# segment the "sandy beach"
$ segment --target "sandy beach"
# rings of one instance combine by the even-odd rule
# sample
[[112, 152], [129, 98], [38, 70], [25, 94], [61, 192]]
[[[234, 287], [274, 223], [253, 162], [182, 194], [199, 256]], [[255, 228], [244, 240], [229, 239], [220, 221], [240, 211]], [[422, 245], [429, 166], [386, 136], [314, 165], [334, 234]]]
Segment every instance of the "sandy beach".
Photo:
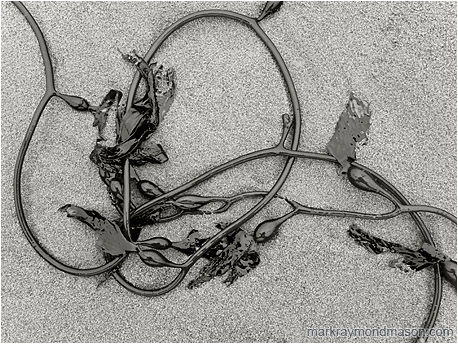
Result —
[[[434, 275], [431, 267], [418, 272], [404, 272], [388, 265], [397, 254], [373, 255], [357, 244], [346, 233], [352, 222], [374, 235], [418, 250], [424, 241], [409, 214], [381, 221], [299, 215], [284, 223], [276, 239], [259, 247], [261, 264], [227, 288], [219, 277], [192, 291], [186, 287], [205, 263], [199, 262], [175, 290], [154, 299], [131, 294], [111, 278], [99, 286], [103, 276], [85, 278], [65, 274], [52, 267], [35, 252], [22, 232], [15, 212], [13, 197], [13, 171], [19, 148], [31, 118], [45, 90], [44, 68], [37, 41], [27, 21], [12, 3], [1, 2], [2, 232], [1, 236], [2, 342], [412, 342], [413, 336], [335, 336], [335, 329], [421, 329], [432, 303]], [[282, 54], [296, 87], [302, 112], [300, 150], [323, 153], [352, 91], [371, 105], [372, 123], [367, 145], [358, 153], [358, 162], [384, 176], [414, 204], [436, 206], [456, 215], [457, 153], [456, 2], [286, 2], [279, 11], [259, 24]], [[176, 70], [177, 95], [163, 123], [149, 140], [163, 146], [170, 160], [164, 164], [139, 167], [139, 175], [168, 191], [237, 156], [276, 145], [281, 136], [282, 114], [292, 111], [280, 72], [265, 46], [249, 27], [229, 19], [209, 18], [192, 21], [169, 37], [153, 59]], [[121, 90], [126, 97], [135, 69], [122, 59], [120, 53], [135, 50], [143, 56], [154, 41], [166, 28], [187, 14], [200, 10], [221, 8], [257, 18], [264, 2], [25, 2], [46, 37], [55, 72], [56, 88], [62, 93], [80, 96], [97, 105], [111, 88]], [[113, 220], [117, 216], [95, 165], [88, 159], [97, 135], [91, 114], [74, 111], [61, 100], [54, 97], [43, 114], [27, 154], [22, 179], [22, 194], [28, 222], [45, 248], [62, 261], [77, 267], [92, 267], [104, 261], [95, 244], [97, 237], [86, 226], [56, 211], [68, 203], [95, 210]], [[389, 201], [354, 188], [333, 164], [298, 158], [280, 194], [310, 207], [377, 213], [391, 210]], [[225, 172], [189, 190], [192, 194], [228, 196], [247, 191], [268, 191], [274, 185], [287, 159], [272, 157], [249, 162]], [[254, 199], [239, 202], [229, 211], [218, 215], [186, 216], [172, 222], [148, 227], [142, 235], [181, 240], [194, 228], [206, 235], [214, 234], [216, 222], [237, 220], [259, 201]], [[163, 286], [175, 276], [173, 269], [152, 269], [133, 256], [122, 265], [121, 272], [140, 287]], [[429, 342], [456, 342], [457, 299], [455, 290], [444, 280], [442, 306], [434, 329], [452, 329], [452, 336], [430, 336]], [[434, 214], [421, 214], [440, 250], [456, 261], [456, 225]], [[284, 201], [274, 200], [242, 228], [251, 233], [261, 221], [286, 214], [292, 208]], [[324, 336], [312, 334], [319, 329], [330, 330]]]

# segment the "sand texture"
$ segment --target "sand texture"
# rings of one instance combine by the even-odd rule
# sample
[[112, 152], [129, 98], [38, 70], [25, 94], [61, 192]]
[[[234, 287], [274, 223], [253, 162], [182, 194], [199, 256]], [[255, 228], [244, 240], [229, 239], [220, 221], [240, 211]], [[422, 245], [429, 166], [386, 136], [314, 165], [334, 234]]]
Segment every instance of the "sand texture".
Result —
[[[260, 246], [261, 263], [256, 269], [227, 288], [219, 277], [194, 290], [186, 289], [187, 282], [196, 277], [204, 262], [198, 262], [178, 288], [158, 298], [144, 298], [129, 292], [110, 279], [97, 288], [103, 276], [84, 278], [61, 273], [37, 255], [21, 231], [13, 203], [13, 170], [19, 148], [34, 111], [45, 91], [44, 69], [36, 38], [26, 21], [12, 3], [2, 2], [1, 98], [2, 210], [1, 258], [2, 268], [2, 342], [410, 342], [413, 337], [361, 336], [357, 338], [310, 335], [306, 329], [355, 328], [422, 328], [433, 296], [433, 269], [406, 273], [389, 265], [395, 254], [372, 255], [347, 236], [347, 228], [354, 222], [374, 235], [418, 249], [424, 241], [408, 214], [384, 222], [298, 215], [284, 224], [276, 240]], [[279, 12], [260, 23], [282, 55], [294, 80], [301, 106], [302, 122], [300, 149], [323, 153], [352, 91], [369, 103], [373, 114], [368, 144], [358, 153], [358, 161], [387, 178], [414, 204], [435, 206], [456, 214], [456, 13], [456, 2], [377, 2], [286, 2]], [[139, 168], [140, 175], [169, 191], [213, 167], [243, 154], [276, 145], [281, 135], [281, 115], [292, 111], [281, 75], [264, 45], [249, 27], [228, 19], [204, 19], [190, 23], [169, 37], [154, 59], [177, 72], [177, 96], [163, 123], [151, 139], [164, 147], [170, 159], [166, 164]], [[117, 49], [145, 54], [154, 40], [171, 24], [194, 11], [214, 8], [225, 9], [256, 17], [264, 3], [258, 2], [26, 2], [47, 40], [54, 67], [57, 89], [62, 93], [78, 95], [97, 105], [111, 88], [127, 94], [135, 68], [123, 61]], [[95, 245], [96, 237], [86, 226], [56, 211], [67, 202], [95, 210], [111, 219], [117, 216], [90, 155], [96, 136], [92, 115], [74, 111], [59, 99], [53, 99], [43, 114], [26, 157], [22, 185], [24, 205], [29, 224], [43, 244], [56, 258], [78, 267], [92, 267], [104, 260]], [[298, 159], [280, 195], [312, 207], [381, 213], [392, 208], [388, 201], [354, 188], [332, 163]], [[269, 190], [280, 174], [286, 158], [274, 157], [253, 161], [230, 170], [189, 191], [201, 195], [233, 195], [244, 191]], [[218, 221], [234, 221], [256, 204], [256, 200], [242, 201], [225, 214], [187, 217], [145, 229], [144, 237], [160, 235], [179, 241], [193, 228], [210, 235]], [[175, 271], [148, 268], [133, 256], [123, 266], [121, 271], [139, 286], [161, 286], [171, 280]], [[456, 226], [437, 215], [421, 214], [440, 250], [456, 260]], [[454, 336], [429, 338], [433, 342], [456, 342], [456, 292], [448, 283], [444, 283], [442, 307], [435, 328], [452, 328]], [[263, 220], [285, 214], [291, 207], [276, 199], [243, 227], [250, 232]]]

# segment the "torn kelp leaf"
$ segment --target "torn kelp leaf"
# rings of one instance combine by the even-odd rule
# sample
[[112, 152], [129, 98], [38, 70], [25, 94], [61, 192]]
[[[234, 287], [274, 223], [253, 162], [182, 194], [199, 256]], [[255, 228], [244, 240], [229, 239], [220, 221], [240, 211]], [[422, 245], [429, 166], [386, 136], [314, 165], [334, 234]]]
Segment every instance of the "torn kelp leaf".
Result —
[[162, 164], [168, 161], [168, 157], [160, 144], [156, 144], [152, 146], [145, 148], [139, 148], [133, 152], [129, 158], [130, 162], [134, 165], [139, 166], [148, 163]]
[[[201, 248], [210, 238], [202, 238], [201, 235], [197, 230], [193, 229], [188, 235], [187, 238], [181, 241], [172, 243], [173, 248], [180, 251], [185, 254], [190, 255], [194, 254], [197, 250]], [[228, 245], [230, 240], [226, 235], [214, 246], [205, 253], [204, 258], [211, 259], [220, 254]], [[222, 230], [228, 226], [228, 223], [218, 223], [215, 228]]]
[[162, 122], [174, 99], [176, 87], [175, 77], [175, 73], [173, 68], [164, 69], [162, 65], [155, 62], [149, 65], [133, 50], [132, 54], [125, 54], [121, 53], [123, 58], [128, 62], [134, 64], [142, 75], [147, 81], [147, 90], [145, 96], [145, 98], [147, 94], [149, 98], [155, 98], [158, 109], [159, 122]]
[[388, 252], [397, 253], [403, 255], [405, 265], [406, 264], [413, 270], [419, 271], [430, 265], [434, 264], [441, 261], [441, 257], [447, 258], [436, 250], [430, 245], [425, 243], [421, 249], [417, 250], [413, 250], [399, 244], [390, 242], [371, 235], [360, 228], [356, 224], [350, 225], [349, 235], [359, 244], [372, 253], [378, 254]]
[[346, 110], [342, 113], [336, 126], [335, 133], [327, 145], [328, 153], [335, 157], [342, 166], [341, 173], [346, 174], [352, 162], [356, 160], [356, 148], [367, 143], [367, 135], [370, 125], [371, 114], [367, 103], [359, 99], [351, 92], [349, 101]]
[[[98, 134], [99, 136], [93, 150], [90, 155], [90, 160], [98, 167], [100, 177], [107, 187], [112, 203], [118, 211], [122, 214], [123, 204], [123, 169], [120, 160], [109, 160], [105, 159], [106, 151], [111, 148], [101, 145], [100, 141], [104, 140], [103, 135], [106, 126], [109, 110], [114, 106], [116, 106], [117, 117], [120, 117], [120, 113], [118, 106], [120, 100], [122, 96], [122, 92], [115, 90], [110, 90], [104, 98], [99, 106], [90, 108], [94, 116], [94, 121], [93, 125], [98, 127]], [[131, 173], [132, 177], [138, 179], [138, 176], [131, 166]], [[131, 207], [134, 208], [133, 202], [131, 202]]]
[[[123, 212], [123, 168], [120, 162], [116, 160], [112, 161], [107, 161], [101, 157], [100, 153], [104, 148], [103, 146], [97, 143], [91, 153], [90, 158], [93, 163], [96, 164], [99, 170], [99, 175], [102, 180], [107, 186], [107, 190], [110, 196], [112, 203], [121, 215]], [[131, 210], [136, 208], [135, 204], [140, 204], [142, 200], [138, 196], [145, 196], [149, 198], [155, 198], [163, 194], [165, 192], [152, 182], [144, 180], [140, 180], [135, 170], [131, 167], [131, 188], [133, 192], [138, 191], [137, 199], [131, 198]], [[144, 158], [147, 163], [152, 159], [148, 156]], [[158, 151], [153, 148], [154, 153]]]
[[[240, 277], [245, 275], [259, 264], [260, 260], [253, 237], [240, 229], [232, 235], [225, 237], [216, 245], [206, 252], [204, 257], [210, 261], [202, 270], [199, 277], [189, 283], [188, 288], [192, 289], [216, 277], [228, 273], [228, 277], [224, 281], [225, 284], [230, 285]], [[202, 238], [197, 230], [192, 230], [189, 234], [187, 238], [179, 242], [172, 243], [172, 247], [188, 255], [195, 253], [210, 238]], [[228, 224], [218, 224], [216, 228], [224, 229]]]
[[99, 170], [99, 175], [103, 182], [106, 184], [108, 192], [110, 196], [112, 203], [118, 211], [122, 214], [123, 210], [123, 176], [122, 167], [120, 163], [116, 162], [107, 162], [100, 157], [100, 152], [105, 148], [99, 144], [96, 144], [93, 150], [90, 155], [91, 161], [98, 166]]
[[[413, 250], [399, 244], [390, 242], [371, 235], [360, 228], [355, 224], [353, 224], [348, 231], [349, 235], [359, 244], [371, 252], [377, 254], [388, 252], [400, 254], [403, 256], [403, 263], [415, 271], [419, 271], [429, 266], [436, 264], [440, 264], [446, 278], [456, 289], [456, 262], [447, 257], [446, 255], [440, 252], [433, 246], [425, 242], [419, 250]], [[393, 266], [398, 267], [398, 265]]]
[[238, 278], [243, 276], [256, 267], [260, 263], [259, 255], [252, 246], [255, 246], [253, 237], [242, 230], [240, 230], [228, 237], [226, 242], [221, 247], [217, 249], [213, 257], [207, 257], [211, 260], [202, 270], [199, 277], [189, 283], [187, 287], [191, 289], [199, 286], [215, 277], [228, 273], [228, 277], [223, 281], [227, 286], [235, 282]]
[[[369, 234], [360, 228], [356, 224], [352, 224], [348, 231], [349, 235], [360, 245], [362, 246], [372, 253], [377, 254], [388, 252], [394, 252], [403, 248], [403, 246], [398, 244], [392, 243], [376, 237]], [[413, 252], [413, 250], [407, 249], [406, 253]]]
[[448, 280], [457, 290], [457, 262], [453, 260], [449, 259], [446, 260], [440, 264], [441, 270], [442, 273], [445, 279]]
[[127, 240], [122, 233], [120, 227], [116, 224], [108, 220], [97, 212], [95, 211], [86, 210], [80, 207], [68, 204], [59, 209], [59, 211], [66, 212], [68, 217], [74, 218], [86, 224], [94, 230], [98, 232], [99, 236], [96, 243], [98, 247], [100, 247], [104, 253], [114, 256], [122, 255], [128, 251], [135, 251], [137, 247]]
[[278, 11], [283, 3], [283, 1], [267, 1], [260, 15], [257, 19], [258, 22], [262, 20], [266, 17]]
[[158, 122], [151, 119], [152, 109], [142, 109], [140, 110], [134, 106], [126, 112], [124, 116], [120, 115], [118, 116], [117, 145], [113, 147], [104, 147], [100, 154], [103, 159], [109, 161], [116, 160], [120, 160], [130, 154], [156, 130]]
[[[117, 123], [117, 145], [113, 147], [107, 147], [102, 150], [101, 155], [104, 160], [119, 160], [134, 152], [156, 129], [164, 117], [174, 99], [175, 84], [174, 79], [175, 75], [172, 69], [164, 70], [162, 66], [155, 68], [155, 64], [149, 65], [140, 57], [134, 51], [134, 55], [123, 54], [123, 58], [132, 63], [134, 63], [141, 75], [146, 81], [146, 91], [143, 97], [133, 103], [132, 107], [127, 110], [124, 114], [118, 112]], [[148, 157], [156, 163], [161, 163], [167, 161], [167, 157], [159, 145], [154, 153], [155, 154]]]
[[93, 127], [98, 127], [99, 140], [104, 140], [103, 136], [103, 132], [106, 126], [107, 119], [108, 115], [108, 112], [113, 105], [117, 107], [122, 97], [122, 92], [111, 89], [108, 93], [104, 98], [101, 103], [98, 107], [91, 107], [90, 110], [94, 117]]
[[165, 116], [174, 100], [175, 96], [176, 83], [175, 82], [175, 73], [172, 67], [165, 70], [162, 65], [157, 66], [155, 62], [151, 66], [152, 66], [155, 78], [156, 94], [155, 92], [158, 107], [159, 109], [159, 122], [162, 122]]
[[[142, 165], [148, 163], [163, 163], [169, 160], [161, 145], [157, 144], [146, 147], [141, 147], [142, 143], [155, 131], [160, 121], [160, 117], [164, 115], [173, 100], [174, 88], [174, 74], [172, 70], [163, 71], [162, 65], [155, 71], [136, 55], [131, 58], [147, 82], [147, 90], [142, 99], [135, 101], [131, 108], [124, 112], [118, 109], [116, 119], [116, 145], [112, 147], [103, 146], [99, 142], [102, 138], [102, 132], [105, 128], [109, 109], [113, 104], [117, 104], [122, 96], [121, 92], [112, 89], [104, 99], [99, 107], [93, 109], [94, 117], [94, 123], [99, 129], [99, 137], [89, 159], [98, 166], [100, 177], [106, 185], [113, 204], [121, 215], [123, 210], [123, 163], [122, 159], [128, 156], [133, 166]], [[138, 189], [140, 195], [151, 197], [157, 197], [164, 192], [150, 182], [140, 181], [132, 167], [131, 174], [138, 183], [133, 186]], [[173, 209], [167, 212], [161, 208], [156, 215], [149, 216], [142, 219], [137, 219], [137, 223], [148, 224], [156, 222], [161, 216], [170, 217], [174, 214]], [[130, 201], [131, 210], [135, 208], [134, 202]], [[162, 115], [158, 114], [161, 108]]]

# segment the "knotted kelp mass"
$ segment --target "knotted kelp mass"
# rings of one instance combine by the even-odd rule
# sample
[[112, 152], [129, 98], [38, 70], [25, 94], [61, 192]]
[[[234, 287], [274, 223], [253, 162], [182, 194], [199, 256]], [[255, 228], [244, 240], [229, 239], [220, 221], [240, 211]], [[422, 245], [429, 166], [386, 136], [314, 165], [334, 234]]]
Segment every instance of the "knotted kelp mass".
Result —
[[[422, 234], [425, 242], [421, 249], [411, 249], [373, 237], [353, 226], [349, 233], [357, 242], [377, 254], [388, 250], [402, 255], [409, 268], [416, 271], [426, 268], [435, 269], [435, 292], [432, 306], [424, 327], [431, 328], [434, 324], [440, 305], [442, 276], [456, 286], [456, 262], [438, 251], [430, 232], [418, 215], [419, 212], [432, 212], [445, 217], [456, 223], [456, 217], [443, 210], [429, 206], [411, 205], [397, 189], [379, 174], [356, 162], [356, 149], [366, 142], [372, 114], [365, 100], [352, 93], [336, 127], [335, 133], [327, 146], [329, 155], [298, 150], [301, 121], [299, 102], [291, 76], [284, 61], [273, 43], [260, 27], [260, 22], [274, 15], [281, 7], [281, 2], [268, 2], [257, 19], [228, 11], [212, 10], [193, 13], [172, 24], [154, 43], [146, 55], [142, 58], [135, 52], [119, 54], [136, 72], [124, 108], [119, 105], [124, 95], [119, 90], [112, 90], [95, 106], [79, 96], [62, 94], [56, 90], [52, 66], [45, 39], [33, 18], [22, 3], [14, 3], [25, 16], [38, 38], [46, 70], [46, 92], [37, 108], [19, 153], [15, 171], [15, 205], [22, 229], [32, 245], [41, 256], [56, 268], [71, 274], [89, 276], [107, 273], [128, 290], [144, 296], [159, 296], [177, 287], [197, 261], [203, 258], [207, 261], [200, 274], [188, 287], [194, 288], [217, 276], [225, 275], [225, 284], [244, 283], [242, 277], [259, 264], [259, 253], [262, 243], [274, 240], [284, 222], [296, 215], [335, 216], [379, 220], [391, 218], [409, 212]], [[151, 180], [141, 180], [136, 173], [137, 166], [166, 164], [169, 158], [159, 142], [154, 141], [154, 132], [167, 118], [167, 111], [173, 104], [177, 83], [173, 66], [164, 67], [152, 60], [155, 53], [170, 35], [185, 24], [202, 17], [221, 17], [236, 20], [250, 27], [264, 43], [272, 55], [285, 81], [293, 113], [282, 115], [283, 127], [279, 129], [279, 140], [276, 146], [247, 154], [215, 167], [171, 191], [163, 190]], [[99, 236], [94, 244], [103, 252], [106, 263], [96, 268], [80, 269], [62, 263], [43, 248], [25, 219], [21, 196], [21, 177], [23, 161], [37, 124], [49, 100], [54, 97], [61, 98], [76, 111], [85, 112], [93, 116], [98, 133], [90, 158], [105, 185], [112, 203], [119, 215], [109, 219], [95, 209], [84, 209], [75, 204], [62, 205], [61, 209], [67, 216], [83, 222]], [[321, 160], [339, 165], [351, 184], [361, 190], [379, 194], [393, 203], [394, 209], [388, 213], [372, 214], [315, 208], [281, 197], [279, 193], [291, 170], [293, 162], [296, 158]], [[246, 162], [268, 156], [287, 156], [283, 171], [271, 190], [250, 190], [227, 197], [189, 194], [188, 190], [222, 172]], [[217, 225], [219, 232], [212, 237], [202, 238], [195, 229], [186, 237], [176, 243], [165, 237], [153, 237], [139, 241], [143, 226], [174, 220], [185, 215], [201, 215], [225, 212], [235, 203], [246, 198], [260, 199], [259, 203], [246, 214], [230, 223]], [[156, 289], [139, 288], [122, 275], [119, 269], [127, 257], [132, 254], [137, 255], [142, 263], [152, 268], [168, 267], [179, 272], [170, 284]], [[251, 234], [244, 229], [244, 224], [274, 199], [281, 199], [292, 207], [290, 212], [274, 219], [265, 219]], [[114, 142], [107, 141], [107, 116], [116, 116], [116, 130]], [[174, 262], [165, 254], [168, 249], [189, 255], [184, 263]], [[145, 90], [140, 94], [136, 91], [141, 80], [146, 84]], [[207, 210], [212, 203], [219, 204], [219, 209]]]

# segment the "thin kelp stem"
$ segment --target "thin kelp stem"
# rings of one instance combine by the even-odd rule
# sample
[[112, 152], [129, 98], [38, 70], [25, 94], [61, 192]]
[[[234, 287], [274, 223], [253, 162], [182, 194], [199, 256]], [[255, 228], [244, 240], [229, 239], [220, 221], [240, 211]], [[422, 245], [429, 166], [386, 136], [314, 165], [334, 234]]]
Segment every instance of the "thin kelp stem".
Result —
[[[157, 50], [166, 39], [175, 31], [187, 23], [200, 18], [209, 17], [220, 17], [227, 18], [239, 21], [247, 25], [254, 30], [257, 35], [267, 47], [277, 64], [286, 83], [292, 106], [294, 121], [294, 129], [291, 147], [292, 151], [298, 149], [301, 127], [301, 118], [299, 102], [293, 81], [286, 65], [282, 57], [273, 43], [260, 27], [255, 19], [233, 12], [221, 10], [209, 10], [191, 14], [181, 19], [169, 27], [153, 44], [146, 55], [144, 59], [149, 62]], [[264, 198], [244, 215], [232, 223], [226, 228], [205, 243], [183, 266], [187, 268], [185, 273], [181, 272], [176, 278], [184, 278], [188, 269], [209, 249], [225, 236], [233, 233], [242, 225], [268, 204], [283, 185], [289, 174], [295, 160], [290, 158], [286, 163], [281, 174], [273, 187]], [[140, 79], [140, 74], [138, 71], [135, 75], [129, 91], [126, 109], [127, 111], [132, 105], [133, 101]], [[156, 294], [156, 290], [146, 290], [134, 287], [118, 274], [117, 280], [125, 287], [134, 292], [148, 296], [149, 292]], [[132, 215], [132, 219], [145, 211], [147, 207], [143, 207], [143, 209], [137, 209]], [[178, 187], [175, 191], [175, 195], [181, 192]], [[211, 178], [211, 174], [206, 178]]]
[[34, 113], [30, 124], [20, 148], [14, 171], [14, 199], [16, 211], [20, 225], [27, 239], [31, 245], [40, 256], [57, 269], [70, 274], [84, 276], [94, 276], [111, 270], [119, 264], [126, 256], [120, 256], [105, 264], [95, 268], [81, 269], [72, 267], [61, 262], [55, 258], [47, 251], [42, 247], [27, 222], [23, 206], [21, 189], [22, 173], [23, 166], [26, 154], [39, 120], [46, 106], [54, 95], [51, 94], [46, 94], [42, 99]]
[[46, 94], [50, 94], [55, 92], [55, 88], [54, 73], [48, 47], [45, 40], [42, 32], [37, 23], [26, 7], [22, 3], [18, 1], [13, 1], [13, 3], [24, 16], [31, 27], [38, 41], [45, 68], [46, 86]]
[[[189, 182], [183, 185], [179, 188], [167, 193], [148, 203], [153, 205], [184, 191], [200, 182], [209, 178], [214, 175], [244, 162], [268, 156], [283, 155], [287, 156], [292, 155], [299, 158], [306, 158], [331, 162], [339, 163], [334, 157], [320, 153], [297, 151], [292, 151], [285, 149], [279, 149], [278, 147], [251, 153], [228, 162], [209, 171]], [[344, 212], [335, 211], [334, 213], [327, 213], [326, 215], [333, 216], [347, 216], [362, 217], [370, 219], [383, 219], [379, 216], [392, 217], [398, 215], [402, 212], [422, 211], [429, 210], [437, 213], [437, 211], [423, 206], [416, 208], [416, 206], [405, 206], [411, 208], [400, 209], [390, 214], [373, 215], [369, 214]], [[373, 171], [363, 165], [354, 163], [353, 165], [375, 176], [378, 180], [383, 182], [385, 187], [401, 205], [406, 202], [400, 195], [399, 191], [390, 184], [382, 177]], [[415, 220], [419, 226], [424, 225], [421, 219], [416, 214], [412, 214]], [[309, 208], [310, 214], [317, 215], [325, 215], [316, 209], [311, 213]], [[194, 261], [192, 256], [187, 264], [191, 266]], [[419, 227], [428, 233], [427, 228]], [[206, 252], [202, 250], [203, 254]]]
[[140, 206], [132, 213], [132, 218], [140, 217], [148, 213], [155, 205], [182, 193], [206, 180], [207, 180], [218, 174], [236, 166], [255, 159], [269, 156], [273, 156], [277, 154], [275, 149], [270, 148], [243, 155], [230, 161], [216, 167], [208, 171], [188, 182]]
[[124, 163], [123, 172], [123, 217], [124, 231], [126, 236], [128, 240], [132, 241], [130, 226], [130, 201], [131, 197], [130, 182], [130, 163], [128, 158], [126, 158]]
[[[211, 176], [245, 162], [259, 158], [268, 156], [283, 155], [287, 156], [292, 155], [299, 158], [306, 158], [316, 160], [328, 161], [336, 164], [339, 162], [334, 157], [324, 154], [312, 152], [292, 151], [275, 147], [277, 148], [267, 149], [247, 154], [246, 155], [235, 159], [213, 169], [203, 174], [205, 177], [201, 180], [200, 176], [167, 194], [161, 195], [162, 199], [167, 199], [207, 179]], [[434, 292], [432, 305], [424, 326], [428, 330], [433, 328], [439, 312], [442, 295], [442, 285], [441, 272], [439, 267], [434, 265]], [[411, 207], [410, 203], [396, 188], [380, 175], [366, 167], [357, 163], [352, 164], [366, 172], [371, 173], [394, 198], [399, 205], [403, 205], [407, 207]], [[409, 212], [427, 242], [432, 245], [435, 246], [430, 232], [419, 215], [414, 212]], [[155, 294], [157, 292], [140, 289], [123, 280], [122, 285], [132, 291], [148, 297], [150, 291]], [[143, 208], [145, 212], [149, 205], [155, 204], [156, 199], [142, 206], [138, 209]], [[419, 341], [425, 340], [428, 338], [418, 338]], [[118, 283], [122, 280], [118, 278]]]
[[375, 220], [384, 220], [392, 218], [399, 215], [403, 212], [398, 208], [388, 213], [378, 214], [373, 214], [357, 212], [336, 210], [318, 209], [320, 208], [308, 207], [300, 205], [297, 206], [298, 214], [304, 214], [318, 216], [343, 217], [350, 217], [362, 219]]
[[425, 212], [436, 214], [446, 218], [455, 224], [457, 224], [457, 217], [452, 214], [442, 209], [435, 207], [423, 205], [411, 205], [407, 206], [401, 205], [400, 209], [402, 213]]
[[113, 274], [114, 279], [122, 286], [128, 290], [136, 294], [147, 297], [154, 297], [163, 295], [169, 292], [177, 287], [182, 281], [188, 272], [190, 268], [182, 268], [175, 278], [172, 282], [165, 286], [154, 289], [146, 289], [140, 288], [131, 283], [125, 279], [122, 275], [120, 271], [116, 270]]
[[[164, 194], [157, 198], [139, 207], [136, 211], [133, 216], [137, 216], [137, 212], [143, 211], [146, 212], [155, 205], [186, 190], [215, 175], [245, 162], [268, 156], [294, 156], [298, 158], [303, 158], [326, 161], [335, 163], [339, 163], [334, 157], [324, 154], [311, 152], [297, 151], [293, 151], [276, 147], [271, 149], [262, 150], [247, 154], [217, 167], [207, 172], [176, 189]], [[360, 164], [353, 163], [354, 166], [377, 177], [377, 179], [384, 183], [385, 188], [393, 195], [399, 204], [400, 209], [396, 212], [389, 214], [379, 214], [381, 215], [338, 211], [332, 211], [307, 208], [303, 207], [303, 214], [306, 210], [310, 214], [317, 215], [340, 216], [348, 216], [359, 217], [376, 220], [381, 219], [380, 216], [387, 218], [393, 217], [403, 212], [407, 212], [411, 213], [417, 211], [424, 211], [433, 212], [448, 218], [456, 223], [456, 220], [454, 216], [440, 209], [424, 206], [413, 206], [409, 204], [404, 204], [407, 202], [396, 188], [390, 184], [382, 177], [370, 169]], [[432, 238], [428, 230], [420, 225], [420, 229], [425, 236], [425, 240], [430, 241], [433, 246]], [[415, 222], [422, 223], [421, 219]]]
[[[155, 205], [160, 203], [165, 200], [175, 196], [224, 171], [249, 161], [270, 156], [283, 156], [310, 159], [338, 163], [337, 159], [329, 155], [320, 153], [301, 151], [293, 151], [280, 147], [273, 148], [256, 151], [239, 157], [214, 168], [173, 190], [164, 194], [159, 197], [144, 204], [137, 208], [132, 216], [140, 216], [148, 212]], [[394, 217], [402, 213], [425, 212], [434, 213], [442, 216], [450, 220], [456, 224], [456, 217], [448, 212], [444, 210], [434, 207], [419, 205], [404, 205], [394, 196], [395, 192], [389, 198], [400, 209], [396, 209], [392, 212], [384, 214], [368, 214], [355, 212], [326, 210], [315, 208], [309, 208], [302, 206], [301, 213], [308, 213], [312, 215], [320, 215], [356, 217], [377, 220], [381, 220]], [[378, 179], [385, 180], [369, 168], [356, 163], [352, 164], [364, 171], [378, 176]], [[395, 190], [390, 188], [390, 193]]]
[[[198, 210], [202, 207], [208, 204], [215, 203], [224, 203], [220, 207], [215, 210], [202, 211], [206, 214], [215, 214], [227, 211], [234, 203], [239, 201], [243, 199], [257, 197], [265, 196], [268, 192], [262, 191], [250, 191], [241, 193], [234, 196], [227, 197], [215, 196], [182, 195], [176, 199], [168, 201], [166, 203], [174, 206], [181, 210], [189, 211]], [[278, 195], [275, 196], [279, 197]]]
[[16, 211], [20, 225], [26, 237], [31, 245], [40, 256], [57, 269], [70, 274], [84, 276], [91, 276], [100, 274], [111, 270], [119, 264], [126, 256], [121, 256], [101, 266], [95, 268], [81, 269], [72, 267], [61, 262], [55, 258], [41, 246], [38, 240], [31, 229], [26, 219], [23, 207], [21, 187], [21, 181], [23, 165], [25, 157], [34, 133], [44, 110], [50, 100], [56, 93], [54, 83], [54, 78], [52, 65], [47, 45], [43, 35], [36, 22], [30, 13], [22, 3], [18, 2], [12, 2], [24, 16], [31, 27], [38, 41], [43, 60], [45, 66], [46, 82], [46, 90], [45, 94], [38, 105], [33, 115], [25, 136], [20, 148], [14, 171], [14, 199]]
[[[179, 209], [178, 213], [169, 216], [156, 218], [155, 221], [158, 223], [170, 222], [184, 215], [206, 215], [222, 213], [230, 209], [233, 204], [241, 200], [250, 198], [263, 197], [269, 193], [266, 191], [253, 191], [249, 192], [246, 192], [230, 197], [205, 196], [187, 195], [180, 196], [178, 199], [171, 201], [166, 201], [163, 205], [170, 205]], [[224, 204], [214, 210], [201, 210], [200, 208], [206, 204], [209, 204], [213, 202], [219, 202]], [[192, 198], [203, 199], [206, 201], [201, 203], [192, 201], [186, 205], [180, 204], [183, 198], [186, 199]], [[283, 196], [275, 195], [276, 198], [285, 199]]]
[[433, 213], [444, 217], [456, 224], [456, 217], [444, 210], [434, 207], [419, 205], [412, 205], [408, 206], [402, 205], [397, 205], [393, 211], [387, 213], [375, 214], [337, 210], [332, 210], [309, 207], [302, 205], [292, 200], [288, 202], [298, 209], [298, 214], [303, 214], [319, 216], [348, 217], [352, 217], [361, 219], [376, 220], [384, 220], [392, 218], [405, 213], [426, 212]]
[[[182, 270], [170, 284], [161, 288], [151, 290], [138, 288], [129, 282], [115, 269], [128, 254], [121, 255], [99, 267], [87, 269], [77, 269], [61, 263], [42, 248], [30, 228], [25, 218], [21, 194], [21, 175], [25, 156], [38, 122], [46, 106], [53, 96], [58, 96], [74, 109], [84, 111], [90, 109], [90, 105], [83, 98], [59, 93], [55, 90], [53, 70], [47, 46], [42, 33], [34, 19], [22, 3], [14, 1], [14, 4], [24, 16], [34, 32], [37, 38], [45, 67], [46, 91], [33, 116], [20, 149], [14, 172], [14, 197], [16, 209], [22, 230], [34, 249], [50, 264], [67, 273], [86, 276], [112, 271], [115, 279], [122, 285], [131, 291], [146, 296], [157, 296], [167, 293], [179, 284], [196, 261], [225, 236], [232, 233], [274, 198], [290, 172], [295, 158], [306, 158], [337, 163], [336, 158], [323, 154], [297, 151], [300, 135], [301, 118], [298, 97], [291, 77], [286, 65], [275, 46], [260, 27], [257, 20], [230, 11], [212, 10], [193, 13], [179, 20], [168, 28], [155, 42], [147, 53], [145, 60], [149, 61], [164, 41], [175, 31], [187, 23], [203, 17], [221, 17], [236, 20], [250, 27], [264, 43], [276, 62], [285, 81], [292, 105], [294, 130], [290, 150], [282, 146], [288, 133], [284, 131], [280, 143], [277, 147], [247, 154], [215, 168], [187, 183], [141, 206], [131, 214], [133, 218], [146, 214], [153, 206], [183, 192], [223, 171], [248, 161], [268, 156], [284, 156], [289, 157], [279, 178], [271, 190], [262, 195], [263, 199], [248, 212], [205, 243], [202, 247], [183, 264], [169, 263]], [[412, 206], [408, 201], [397, 189], [381, 176], [360, 164], [354, 163], [352, 165], [371, 174], [383, 189], [376, 192], [391, 199], [401, 212], [409, 212], [417, 225], [426, 242], [435, 247], [431, 234], [417, 212], [429, 212], [441, 215], [456, 223], [456, 217], [445, 211], [437, 208], [424, 206]], [[441, 270], [435, 264], [435, 287], [433, 303], [424, 326], [426, 334], [434, 326], [439, 310], [442, 292]], [[124, 169], [124, 205], [124, 227], [129, 232], [130, 199], [129, 176], [130, 168], [128, 159], [126, 159]], [[134, 77], [129, 93], [127, 104], [127, 110], [131, 108], [141, 75], [137, 72]], [[273, 2], [266, 5], [264, 12], [277, 10], [280, 2]], [[284, 221], [299, 212], [297, 208], [280, 220]], [[339, 215], [350, 212], [334, 211]], [[418, 339], [422, 341], [428, 340], [426, 336]], [[263, 14], [257, 19], [262, 20]]]

